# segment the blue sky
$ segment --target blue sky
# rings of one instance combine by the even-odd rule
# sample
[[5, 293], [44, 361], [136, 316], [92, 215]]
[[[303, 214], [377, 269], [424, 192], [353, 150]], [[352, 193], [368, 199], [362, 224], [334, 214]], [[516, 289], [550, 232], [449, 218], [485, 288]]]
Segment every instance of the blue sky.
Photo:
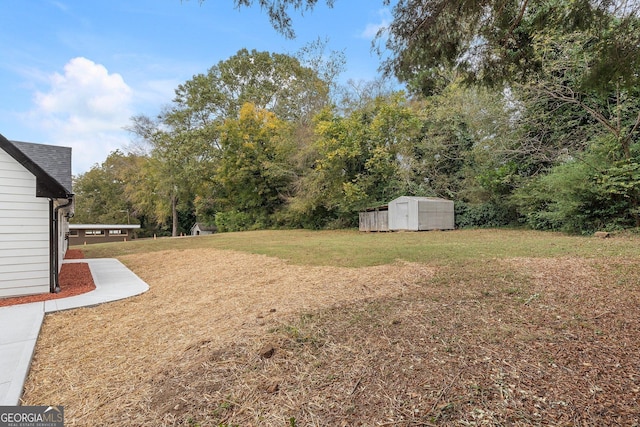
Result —
[[155, 115], [171, 101], [176, 87], [193, 76], [232, 56], [241, 49], [293, 54], [303, 46], [319, 38], [328, 40], [328, 51], [344, 51], [348, 63], [341, 80], [369, 81], [378, 76], [379, 58], [371, 50], [371, 42], [377, 29], [390, 21], [390, 11], [382, 7], [382, 0], [337, 0], [331, 10], [321, 0], [313, 11], [292, 15], [297, 39], [288, 40], [272, 28], [265, 13], [257, 7], [236, 9], [232, 0], [208, 0], [201, 4], [195, 0], [0, 0], [0, 94], [0, 133], [9, 139], [73, 147], [73, 173], [77, 175], [102, 162], [112, 150], [128, 147], [131, 137], [124, 129], [134, 114]]

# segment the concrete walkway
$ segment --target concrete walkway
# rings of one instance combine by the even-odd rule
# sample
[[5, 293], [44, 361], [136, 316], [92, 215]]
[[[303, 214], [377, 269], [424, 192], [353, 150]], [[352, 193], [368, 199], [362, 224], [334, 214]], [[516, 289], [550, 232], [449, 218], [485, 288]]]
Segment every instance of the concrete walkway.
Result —
[[95, 290], [84, 294], [55, 300], [18, 305], [0, 308], [0, 406], [13, 406], [18, 405], [21, 397], [38, 336], [45, 314], [75, 308], [92, 306], [133, 296], [146, 292], [149, 288], [147, 284], [116, 259], [81, 259], [77, 260], [67, 260], [63, 262], [84, 262], [88, 263], [96, 286]]

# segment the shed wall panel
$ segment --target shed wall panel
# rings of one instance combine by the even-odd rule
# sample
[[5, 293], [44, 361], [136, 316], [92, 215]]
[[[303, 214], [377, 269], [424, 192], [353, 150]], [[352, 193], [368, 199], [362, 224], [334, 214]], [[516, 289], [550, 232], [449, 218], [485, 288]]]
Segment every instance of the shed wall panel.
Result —
[[447, 230], [455, 228], [454, 221], [454, 206], [453, 201], [435, 198], [415, 197], [402, 196], [394, 200], [389, 203], [389, 226], [390, 230], [398, 231], [403, 230], [413, 231], [434, 230]]
[[359, 231], [371, 232], [382, 231], [389, 231], [388, 210], [384, 209], [385, 210], [377, 210], [362, 212], [359, 213]]
[[453, 219], [453, 202], [446, 200], [422, 200], [418, 202], [419, 204], [418, 212], [419, 222], [419, 230], [441, 230], [452, 229], [454, 228]]
[[370, 227], [369, 212], [360, 212], [359, 215], [359, 231], [371, 231]]

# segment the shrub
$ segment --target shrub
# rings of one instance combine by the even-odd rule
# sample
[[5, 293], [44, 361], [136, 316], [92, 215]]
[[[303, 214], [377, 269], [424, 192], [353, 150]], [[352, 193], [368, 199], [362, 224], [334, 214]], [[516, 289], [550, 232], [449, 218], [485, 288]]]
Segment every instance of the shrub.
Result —
[[266, 228], [266, 224], [248, 213], [235, 210], [234, 211], [220, 212], [216, 213], [215, 218], [215, 223], [219, 232], [245, 231], [258, 229], [262, 228]]
[[612, 158], [609, 140], [597, 141], [590, 149], [578, 158], [569, 160], [551, 169], [549, 173], [538, 178], [516, 191], [513, 198], [527, 225], [535, 229], [560, 230], [575, 233], [590, 234], [597, 230], [606, 230], [610, 231], [638, 226], [638, 200], [640, 196], [640, 156], [623, 160]]
[[455, 220], [456, 228], [487, 227], [497, 227], [511, 225], [516, 223], [517, 215], [514, 209], [508, 203], [495, 201], [491, 200], [486, 202], [474, 204], [465, 202], [455, 202]]

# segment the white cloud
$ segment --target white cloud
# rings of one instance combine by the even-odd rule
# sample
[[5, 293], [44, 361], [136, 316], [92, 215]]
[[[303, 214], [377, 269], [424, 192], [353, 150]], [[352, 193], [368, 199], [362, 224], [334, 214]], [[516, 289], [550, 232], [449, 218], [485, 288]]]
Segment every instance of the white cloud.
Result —
[[153, 112], [152, 114], [158, 113], [163, 105], [170, 103], [175, 96], [175, 88], [184, 82], [177, 79], [158, 79], [154, 80], [146, 80], [142, 82], [136, 87], [135, 96], [138, 108], [151, 108]]
[[48, 78], [49, 89], [44, 92], [36, 92], [35, 97], [36, 108], [30, 112], [30, 118], [50, 136], [48, 143], [73, 147], [73, 169], [75, 174], [85, 172], [92, 165], [104, 161], [110, 152], [127, 144], [129, 140], [128, 134], [123, 130], [132, 115], [133, 92], [119, 73], [110, 73], [104, 66], [82, 57], [72, 58], [65, 66], [63, 74], [55, 73]]
[[364, 30], [360, 35], [363, 39], [371, 39], [375, 38], [380, 30], [385, 30], [390, 24], [392, 20], [392, 16], [388, 8], [384, 8], [377, 11], [378, 15], [379, 21], [378, 23], [368, 23]]

